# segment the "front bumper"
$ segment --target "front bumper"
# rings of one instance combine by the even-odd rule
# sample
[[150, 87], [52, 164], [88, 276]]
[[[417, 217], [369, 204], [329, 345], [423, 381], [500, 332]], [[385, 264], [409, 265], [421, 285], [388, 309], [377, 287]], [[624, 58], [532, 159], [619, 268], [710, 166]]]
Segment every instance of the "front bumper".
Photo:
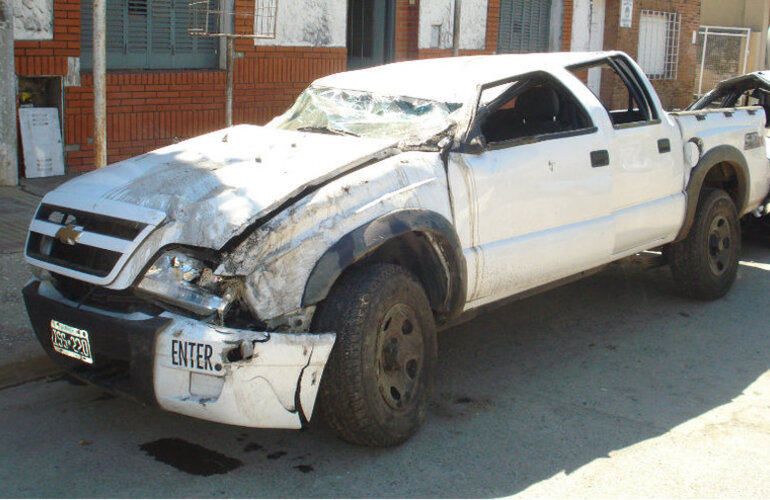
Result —
[[[334, 333], [306, 334], [259, 332], [221, 327], [166, 312], [154, 317], [142, 314], [118, 314], [77, 304], [65, 298], [48, 282], [32, 281], [23, 290], [24, 299], [33, 328], [43, 348], [62, 368], [78, 378], [149, 404], [156, 404], [166, 410], [202, 419], [241, 426], [275, 428], [300, 428], [311, 416], [322, 374], [335, 339]], [[51, 321], [62, 323], [88, 332], [93, 362], [89, 364], [60, 354], [53, 349], [51, 339]]]

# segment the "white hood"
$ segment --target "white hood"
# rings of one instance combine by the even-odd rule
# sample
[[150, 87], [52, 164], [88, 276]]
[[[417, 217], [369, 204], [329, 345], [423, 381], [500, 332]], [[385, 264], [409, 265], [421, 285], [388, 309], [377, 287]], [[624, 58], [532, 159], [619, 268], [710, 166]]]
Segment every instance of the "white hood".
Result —
[[69, 181], [47, 195], [42, 202], [99, 213], [110, 213], [131, 220], [145, 220], [153, 214], [165, 214], [166, 224], [173, 225], [178, 236], [176, 243], [219, 249], [230, 239], [256, 220], [267, 215], [287, 200], [313, 186], [321, 183], [371, 159], [384, 156], [394, 144], [392, 140], [380, 140], [279, 130], [250, 125], [239, 125], [188, 140], [120, 162]]

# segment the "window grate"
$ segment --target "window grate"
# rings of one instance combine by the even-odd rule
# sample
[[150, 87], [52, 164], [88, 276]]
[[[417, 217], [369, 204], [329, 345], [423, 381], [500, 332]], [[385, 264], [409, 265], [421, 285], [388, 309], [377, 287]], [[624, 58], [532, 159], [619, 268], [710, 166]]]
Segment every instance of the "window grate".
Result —
[[751, 28], [743, 28], [708, 26], [701, 26], [697, 36], [696, 85], [697, 96], [701, 96], [714, 87], [721, 81], [745, 73], [751, 46], [750, 42]]
[[548, 51], [549, 41], [551, 0], [502, 0], [500, 4], [500, 11], [498, 41], [498, 52], [505, 53], [520, 53], [543, 52]]
[[190, 35], [201, 37], [250, 38], [272, 39], [276, 38], [276, 31], [278, 7], [278, 0], [254, 0], [254, 10], [235, 10], [231, 7], [241, 4], [220, 0], [188, 0], [190, 16], [188, 31]]
[[255, 0], [254, 34], [259, 37], [270, 38], [275, 38], [277, 11], [277, 0]]
[[[189, 32], [191, 17], [189, 0], [106, 0], [106, 56], [108, 69], [176, 69], [217, 68], [219, 63], [217, 40], [192, 36]], [[93, 41], [93, 0], [81, 0], [81, 64], [84, 69], [90, 69], [92, 65]], [[216, 4], [217, 0], [202, 0], [208, 4]], [[218, 17], [212, 21], [218, 23]]]
[[681, 18], [680, 13], [648, 10], [642, 10], [640, 17], [638, 49], [638, 62], [644, 71], [650, 79], [676, 79], [678, 75], [679, 49], [680, 44]]

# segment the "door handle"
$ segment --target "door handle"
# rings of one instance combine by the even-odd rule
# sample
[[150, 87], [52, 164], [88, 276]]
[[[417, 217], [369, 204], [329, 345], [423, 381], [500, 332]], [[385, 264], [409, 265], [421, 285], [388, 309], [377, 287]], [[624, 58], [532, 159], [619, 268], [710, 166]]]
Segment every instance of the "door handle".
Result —
[[591, 160], [591, 164], [592, 168], [607, 166], [610, 162], [608, 150], [597, 150], [590, 153]]
[[662, 154], [669, 153], [671, 150], [670, 142], [669, 139], [665, 138], [664, 139], [660, 139], [657, 141], [658, 149], [659, 153]]

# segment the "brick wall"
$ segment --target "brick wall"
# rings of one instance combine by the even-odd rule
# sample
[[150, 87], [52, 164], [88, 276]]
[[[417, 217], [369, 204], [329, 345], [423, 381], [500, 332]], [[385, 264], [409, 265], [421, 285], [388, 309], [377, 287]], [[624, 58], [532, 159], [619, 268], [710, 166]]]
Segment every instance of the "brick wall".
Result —
[[15, 42], [15, 66], [17, 74], [27, 76], [45, 76], [66, 75], [68, 66], [67, 62], [68, 56], [80, 56], [80, 0], [55, 0], [54, 5], [54, 13], [53, 40], [28, 41], [20, 40]]
[[394, 61], [400, 61], [416, 59], [418, 56], [419, 5], [418, 0], [410, 5], [410, 0], [396, 0]]
[[499, 32], [500, 0], [488, 0], [487, 22], [486, 43], [486, 48], [485, 53], [495, 53], [497, 49], [498, 36]]
[[[131, 71], [109, 71], [107, 77], [107, 123], [108, 163], [119, 161], [171, 143], [223, 127], [225, 122], [225, 72], [218, 69], [207, 70]], [[235, 123], [264, 123], [287, 108], [310, 82], [319, 77], [346, 69], [346, 52], [345, 48], [275, 47], [255, 47], [251, 39], [238, 39], [235, 44], [234, 89], [233, 118]], [[54, 39], [44, 41], [16, 41], [15, 58], [16, 73], [21, 76], [62, 76], [68, 74], [67, 58], [80, 56], [80, 0], [54, 0]], [[93, 163], [93, 82], [90, 72], [81, 74], [81, 86], [65, 88], [63, 113], [65, 160], [68, 171], [91, 170]], [[236, 23], [236, 33], [247, 33], [252, 27], [240, 17]], [[238, 0], [237, 8], [244, 12], [250, 9], [248, 0]]]
[[[636, 59], [638, 55], [639, 21], [642, 9], [669, 12], [678, 12], [681, 16], [681, 25], [679, 51], [678, 74], [677, 79], [669, 80], [656, 79], [652, 81], [665, 109], [683, 108], [692, 101], [693, 95], [696, 60], [696, 45], [692, 44], [692, 33], [700, 28], [700, 1], [676, 0], [635, 0], [634, 5], [632, 28], [619, 28], [619, 12], [620, 0], [608, 0], [606, 8], [604, 48], [608, 50], [616, 49], [624, 51]], [[602, 98], [621, 101], [619, 89], [602, 80]]]
[[[574, 0], [564, 0], [563, 3], [562, 28], [561, 39], [561, 51], [570, 51], [571, 45], [572, 28], [574, 8]], [[608, 0], [611, 2], [614, 0]]]
[[[219, 69], [199, 70], [109, 71], [107, 78], [107, 122], [108, 162], [115, 162], [180, 140], [224, 127], [225, 72]], [[313, 79], [346, 69], [346, 48], [278, 47], [255, 47], [251, 39], [237, 39], [235, 45], [237, 57], [235, 61], [234, 123], [263, 123], [285, 110]], [[49, 41], [17, 41], [15, 54], [16, 73], [21, 76], [54, 76], [67, 74], [67, 58], [80, 56], [80, 0], [54, 0], [54, 39]], [[90, 73], [83, 72], [80, 86], [65, 88], [63, 117], [66, 166], [69, 171], [90, 170], [93, 163], [93, 83]], [[418, 50], [419, 0], [410, 5], [409, 0], [396, 0], [395, 60], [450, 56], [451, 50]], [[461, 51], [462, 55], [494, 53], [497, 45], [500, 0], [489, 0], [485, 50]], [[249, 33], [252, 27], [246, 17], [236, 18], [235, 33]], [[253, 9], [253, 0], [236, 0], [236, 10], [245, 12]]]
[[[170, 143], [225, 127], [225, 72], [220, 70], [196, 70], [192, 71], [135, 71], [109, 72], [107, 76], [107, 124], [108, 162], [112, 163]], [[234, 123], [263, 123], [287, 109], [309, 82], [324, 75], [344, 70], [346, 59], [345, 49], [257, 47], [248, 39], [236, 40], [235, 49], [244, 56], [235, 60], [233, 116]], [[89, 73], [82, 77], [82, 87], [67, 87], [65, 95], [65, 144], [68, 168], [72, 171], [90, 170], [93, 159], [93, 82]]]

